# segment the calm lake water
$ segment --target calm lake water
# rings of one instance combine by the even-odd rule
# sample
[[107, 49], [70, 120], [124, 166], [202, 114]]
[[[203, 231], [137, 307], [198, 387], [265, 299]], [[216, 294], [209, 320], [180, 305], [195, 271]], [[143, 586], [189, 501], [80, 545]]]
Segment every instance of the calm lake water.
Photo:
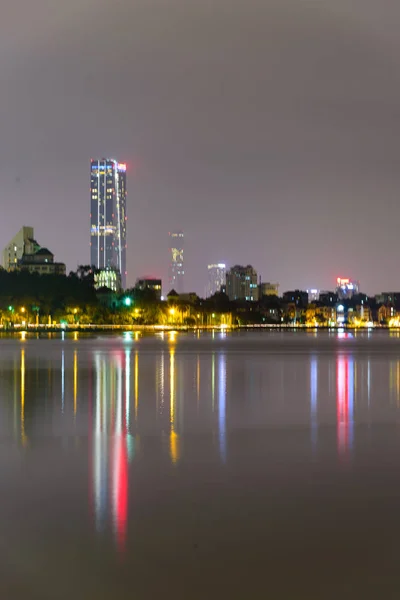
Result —
[[399, 598], [400, 586], [400, 337], [384, 332], [353, 334], [256, 332], [242, 333], [95, 336], [0, 338], [0, 599], [136, 599], [273, 598]]

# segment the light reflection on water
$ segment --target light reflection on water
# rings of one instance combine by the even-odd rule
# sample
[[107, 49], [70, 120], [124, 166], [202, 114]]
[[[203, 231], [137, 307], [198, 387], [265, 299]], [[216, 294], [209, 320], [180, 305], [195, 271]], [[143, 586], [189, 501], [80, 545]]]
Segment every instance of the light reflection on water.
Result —
[[[389, 336], [382, 346], [373, 337], [355, 338], [344, 333], [336, 337], [287, 338], [235, 336], [226, 333], [192, 338], [174, 332], [150, 338], [127, 335], [111, 340], [67, 339], [53, 341], [25, 339], [4, 347], [0, 364], [1, 432], [3, 436], [12, 436], [25, 453], [30, 451], [42, 436], [87, 439], [89, 504], [95, 530], [101, 539], [111, 530], [116, 547], [122, 554], [128, 548], [135, 484], [135, 471], [142, 465], [151, 470], [155, 461], [161, 471], [169, 468], [177, 477], [191, 462], [194, 447], [204, 441], [208, 461], [223, 470], [232, 465], [245, 449], [238, 450], [237, 441], [243, 432], [262, 433], [264, 441], [271, 438], [271, 432], [304, 432], [312, 460], [322, 460], [332, 433], [332, 448], [338, 465], [352, 466], [360, 428], [381, 423], [397, 423], [400, 419], [400, 352], [397, 348], [397, 338]], [[245, 451], [251, 452], [251, 439]]]
[[353, 419], [354, 407], [354, 362], [352, 357], [344, 356], [339, 356], [337, 360], [337, 424], [338, 446], [339, 455], [343, 457], [348, 457], [351, 453], [353, 442], [353, 431], [354, 423]]

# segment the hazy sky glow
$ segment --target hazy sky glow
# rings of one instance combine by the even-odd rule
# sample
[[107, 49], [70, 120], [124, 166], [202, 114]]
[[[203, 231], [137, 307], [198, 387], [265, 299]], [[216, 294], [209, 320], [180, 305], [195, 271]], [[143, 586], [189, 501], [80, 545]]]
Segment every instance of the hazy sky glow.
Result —
[[280, 280], [282, 290], [295, 287], [332, 288], [337, 275], [359, 278], [363, 291], [400, 290], [398, 259], [400, 173], [400, 41], [398, 34], [400, 4], [389, 0], [272, 0], [67, 0], [16, 0], [3, 6], [0, 24], [0, 106], [1, 248], [23, 224], [35, 226], [37, 240], [50, 248], [71, 269], [89, 260], [89, 158], [111, 156], [128, 163], [128, 283], [145, 274], [159, 275], [167, 282], [168, 230], [184, 229], [187, 289], [203, 293], [209, 262], [252, 263], [265, 280]]

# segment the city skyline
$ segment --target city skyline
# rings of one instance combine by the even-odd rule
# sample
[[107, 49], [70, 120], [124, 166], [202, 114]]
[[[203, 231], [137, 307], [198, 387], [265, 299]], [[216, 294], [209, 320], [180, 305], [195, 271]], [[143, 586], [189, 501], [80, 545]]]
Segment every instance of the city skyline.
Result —
[[367, 293], [400, 287], [400, 275], [396, 261], [397, 217], [396, 208], [400, 190], [398, 155], [400, 88], [398, 64], [400, 45], [394, 26], [400, 16], [400, 5], [384, 0], [377, 6], [364, 0], [310, 3], [280, 0], [238, 2], [194, 3], [172, 0], [168, 8], [159, 0], [120, 1], [115, 15], [104, 0], [71, 0], [47, 10], [44, 2], [19, 1], [4, 6], [0, 75], [5, 95], [0, 111], [2, 138], [0, 167], [3, 203], [7, 208], [0, 224], [2, 244], [25, 223], [34, 225], [37, 234], [71, 270], [88, 257], [88, 158], [114, 155], [126, 161], [129, 174], [128, 286], [146, 272], [167, 281], [166, 234], [178, 224], [185, 233], [186, 289], [204, 293], [205, 267], [219, 257], [229, 265], [250, 261], [266, 281], [279, 281], [282, 289], [328, 288], [339, 273], [354, 273]]

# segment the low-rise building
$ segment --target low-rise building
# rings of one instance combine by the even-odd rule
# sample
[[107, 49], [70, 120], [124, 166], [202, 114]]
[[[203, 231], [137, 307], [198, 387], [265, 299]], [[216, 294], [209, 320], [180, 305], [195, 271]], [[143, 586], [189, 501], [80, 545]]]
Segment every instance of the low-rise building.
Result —
[[66, 275], [66, 267], [64, 263], [55, 262], [53, 253], [46, 248], [40, 248], [31, 254], [24, 254], [18, 263], [18, 268], [21, 270], [26, 270], [32, 273], [37, 273], [41, 275]]
[[335, 292], [327, 291], [321, 291], [319, 294], [319, 302], [324, 305], [327, 306], [334, 306], [337, 304], [338, 300], [338, 296]]
[[307, 307], [308, 303], [308, 295], [307, 291], [297, 290], [293, 290], [295, 291], [290, 291], [284, 292], [282, 299], [284, 303], [289, 304], [293, 304], [297, 307], [303, 308]]
[[66, 268], [64, 263], [55, 262], [53, 253], [45, 247], [41, 247], [34, 237], [34, 231], [33, 227], [27, 226], [23, 226], [17, 234], [12, 239], [3, 251], [3, 265], [5, 269], [9, 271], [16, 270], [23, 270], [44, 275], [65, 275]]
[[119, 270], [115, 268], [109, 267], [108, 268], [100, 269], [95, 272], [94, 277], [94, 286], [96, 290], [103, 288], [107, 288], [112, 291], [116, 293], [120, 293], [122, 289], [121, 274]]
[[279, 294], [279, 283], [264, 282], [260, 284], [260, 298], [267, 296], [278, 296]]
[[159, 302], [161, 300], [162, 292], [162, 279], [145, 278], [137, 279], [135, 286], [135, 289], [142, 291], [150, 291], [154, 292], [156, 298]]

